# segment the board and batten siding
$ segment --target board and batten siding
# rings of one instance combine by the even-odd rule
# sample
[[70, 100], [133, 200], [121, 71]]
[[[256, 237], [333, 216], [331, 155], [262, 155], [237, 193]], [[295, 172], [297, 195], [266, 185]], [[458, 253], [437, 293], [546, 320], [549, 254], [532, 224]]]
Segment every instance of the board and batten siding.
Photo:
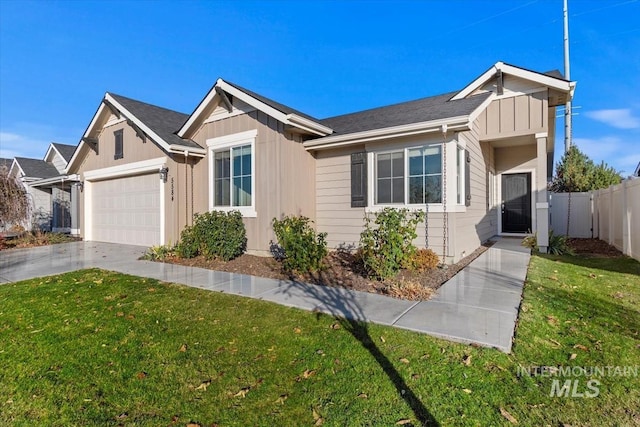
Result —
[[492, 101], [486, 109], [476, 118], [478, 135], [480, 140], [500, 139], [510, 137], [546, 132], [549, 125], [548, 94], [547, 90], [532, 93], [502, 98]]
[[[316, 204], [315, 195], [315, 158], [304, 149], [300, 136], [287, 131], [284, 124], [258, 110], [206, 123], [197, 130], [192, 139], [203, 147], [207, 147], [207, 140], [246, 131], [257, 130], [254, 159], [256, 176], [254, 193], [257, 218], [244, 218], [248, 242], [248, 251], [264, 255], [268, 254], [270, 242], [276, 241], [271, 224], [273, 218], [280, 218], [286, 215], [303, 215], [315, 221]], [[209, 208], [209, 195], [210, 187], [208, 172], [210, 158], [209, 154], [205, 159], [200, 160], [194, 167], [194, 212], [206, 212]], [[181, 225], [185, 223], [184, 213], [179, 213]]]

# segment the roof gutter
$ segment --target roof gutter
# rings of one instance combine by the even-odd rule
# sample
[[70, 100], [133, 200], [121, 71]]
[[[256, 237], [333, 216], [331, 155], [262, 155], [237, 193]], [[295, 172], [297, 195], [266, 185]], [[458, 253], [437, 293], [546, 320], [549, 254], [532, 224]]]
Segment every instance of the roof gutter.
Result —
[[179, 154], [187, 156], [197, 157], [201, 157], [201, 158], [206, 156], [206, 150], [201, 148], [191, 147], [186, 147], [173, 144], [169, 146], [169, 152], [175, 154]]
[[307, 141], [303, 143], [306, 150], [311, 151], [342, 147], [357, 144], [385, 139], [402, 137], [442, 131], [443, 126], [446, 126], [449, 131], [459, 131], [470, 130], [471, 126], [468, 114], [467, 115], [435, 120], [385, 128], [347, 134], [331, 136]]

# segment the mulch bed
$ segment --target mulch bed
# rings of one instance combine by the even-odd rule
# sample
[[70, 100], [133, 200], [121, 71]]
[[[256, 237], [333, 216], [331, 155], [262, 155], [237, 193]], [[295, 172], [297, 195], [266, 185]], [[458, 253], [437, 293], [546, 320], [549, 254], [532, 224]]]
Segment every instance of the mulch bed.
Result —
[[364, 270], [361, 262], [356, 255], [346, 251], [333, 251], [325, 259], [325, 268], [321, 271], [314, 273], [290, 275], [283, 271], [280, 263], [271, 257], [262, 257], [245, 254], [231, 261], [209, 260], [201, 256], [190, 259], [184, 259], [173, 256], [165, 257], [164, 262], [172, 263], [234, 273], [238, 273], [283, 280], [294, 280], [326, 286], [339, 287], [360, 291], [382, 294], [404, 299], [419, 300], [427, 300], [435, 290], [490, 247], [491, 242], [480, 247], [457, 263], [443, 268], [435, 268], [421, 273], [407, 270], [400, 271], [393, 278], [382, 281], [373, 280], [365, 277]]
[[569, 238], [567, 241], [568, 245], [572, 248], [576, 255], [579, 255], [587, 257], [597, 257], [606, 258], [623, 256], [622, 252], [617, 249], [603, 240], [591, 238], [592, 239], [584, 238]]

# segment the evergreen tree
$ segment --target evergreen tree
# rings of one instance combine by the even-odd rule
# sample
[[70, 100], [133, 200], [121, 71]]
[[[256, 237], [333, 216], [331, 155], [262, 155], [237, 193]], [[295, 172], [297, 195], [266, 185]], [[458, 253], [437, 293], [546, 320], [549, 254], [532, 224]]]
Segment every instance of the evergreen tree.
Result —
[[585, 192], [605, 188], [611, 185], [620, 183], [622, 178], [616, 170], [603, 162], [599, 165], [595, 165], [591, 159], [574, 145], [570, 147], [569, 151], [565, 153], [556, 167], [556, 173], [550, 186], [550, 190], [558, 193], [571, 192]]

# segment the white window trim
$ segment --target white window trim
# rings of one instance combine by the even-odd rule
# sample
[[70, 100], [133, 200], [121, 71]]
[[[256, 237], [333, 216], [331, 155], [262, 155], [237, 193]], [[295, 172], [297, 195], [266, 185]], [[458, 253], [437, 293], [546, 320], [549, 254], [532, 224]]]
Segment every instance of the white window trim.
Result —
[[[227, 212], [236, 210], [240, 212], [243, 217], [258, 217], [255, 206], [256, 198], [256, 180], [255, 167], [256, 161], [255, 140], [257, 136], [257, 130], [251, 130], [234, 134], [208, 139], [206, 142], [208, 148], [209, 162], [209, 171], [208, 175], [209, 183], [209, 211], [220, 211]], [[236, 146], [251, 145], [251, 186], [252, 190], [251, 199], [251, 206], [215, 206], [214, 165], [214, 152], [226, 149], [230, 150]]]
[[[456, 173], [456, 158], [458, 146], [462, 148], [466, 147], [466, 143], [462, 140], [458, 141], [454, 139], [444, 142], [426, 142], [391, 148], [386, 147], [372, 150], [367, 152], [368, 186], [368, 202], [364, 212], [371, 213], [379, 212], [386, 208], [407, 209], [412, 212], [425, 211], [425, 204], [411, 204], [407, 203], [397, 204], [375, 204], [376, 186], [375, 163], [377, 154], [383, 154], [403, 151], [405, 164], [405, 202], [407, 198], [409, 181], [407, 178], [408, 164], [408, 151], [412, 149], [437, 145], [441, 145], [441, 153], [444, 158], [444, 144], [447, 144], [447, 155], [444, 160], [447, 164], [447, 203], [446, 212], [467, 212], [464, 202], [464, 196], [462, 205], [457, 204]], [[444, 203], [428, 203], [428, 212], [437, 213], [445, 212]], [[441, 173], [444, 180], [444, 168]], [[464, 186], [464, 175], [463, 177], [463, 188]], [[462, 173], [464, 174], [464, 165]]]

